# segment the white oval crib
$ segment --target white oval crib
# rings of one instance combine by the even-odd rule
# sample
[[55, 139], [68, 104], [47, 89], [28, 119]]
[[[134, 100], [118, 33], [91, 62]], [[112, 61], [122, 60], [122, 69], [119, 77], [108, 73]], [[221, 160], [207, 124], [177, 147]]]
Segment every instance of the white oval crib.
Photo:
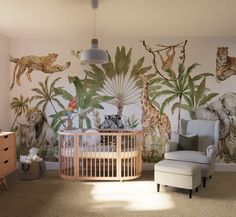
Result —
[[97, 130], [68, 131], [68, 130], [59, 132], [59, 173], [62, 178], [81, 180], [126, 180], [138, 178], [141, 174], [142, 131], [138, 130], [128, 130], [101, 129]]

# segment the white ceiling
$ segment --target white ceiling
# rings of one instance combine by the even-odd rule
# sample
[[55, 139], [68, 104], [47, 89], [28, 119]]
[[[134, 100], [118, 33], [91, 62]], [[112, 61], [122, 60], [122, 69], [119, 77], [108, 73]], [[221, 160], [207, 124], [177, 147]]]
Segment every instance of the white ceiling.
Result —
[[[96, 12], [96, 20], [97, 36], [116, 37], [146, 37], [169, 36], [236, 36], [236, 0], [101, 0], [98, 8]], [[0, 0], [0, 33], [11, 38], [28, 38], [51, 37], [75, 37], [92, 36], [93, 16], [93, 11], [88, 0]]]

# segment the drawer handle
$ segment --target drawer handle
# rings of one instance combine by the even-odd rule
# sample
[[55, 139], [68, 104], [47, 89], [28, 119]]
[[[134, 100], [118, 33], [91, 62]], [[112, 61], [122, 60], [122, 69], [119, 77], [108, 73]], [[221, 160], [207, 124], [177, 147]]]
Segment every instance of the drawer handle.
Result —
[[8, 149], [9, 148], [5, 148], [4, 151], [7, 151]]
[[8, 160], [4, 161], [5, 164], [9, 163], [8, 162]]
[[8, 138], [8, 135], [7, 135], [5, 136], [4, 137], [4, 138]]

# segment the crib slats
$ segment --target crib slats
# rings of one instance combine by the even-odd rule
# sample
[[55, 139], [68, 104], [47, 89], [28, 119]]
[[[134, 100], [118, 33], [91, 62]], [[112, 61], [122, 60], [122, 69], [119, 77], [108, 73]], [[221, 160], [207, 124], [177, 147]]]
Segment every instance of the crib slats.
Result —
[[141, 175], [141, 145], [142, 131], [126, 130], [101, 130], [98, 132], [59, 132], [59, 173], [61, 177], [69, 179], [86, 180], [125, 180], [137, 178]]

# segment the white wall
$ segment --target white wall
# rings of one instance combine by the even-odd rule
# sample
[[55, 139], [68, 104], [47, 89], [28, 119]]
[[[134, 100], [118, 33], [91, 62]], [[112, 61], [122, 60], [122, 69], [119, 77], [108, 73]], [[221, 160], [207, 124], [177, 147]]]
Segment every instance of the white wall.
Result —
[[9, 87], [10, 83], [9, 81], [10, 77], [9, 75], [10, 71], [9, 56], [9, 40], [6, 36], [0, 35], [0, 128], [5, 131], [9, 130], [10, 126], [10, 94]]
[[[140, 57], [145, 56], [145, 65], [152, 65], [152, 60], [151, 55], [147, 52], [139, 41], [145, 39], [148, 44], [155, 48], [155, 44], [159, 43], [162, 44], [175, 44], [187, 39], [188, 41], [186, 49], [186, 67], [196, 62], [201, 65], [193, 72], [195, 73], [210, 72], [215, 73], [216, 48], [220, 46], [229, 46], [229, 54], [236, 57], [236, 37], [192, 37], [188, 38], [182, 37], [166, 37], [164, 38], [102, 38], [99, 42], [100, 47], [107, 49], [113, 57], [115, 53], [116, 47], [124, 45], [127, 50], [132, 47], [133, 49], [132, 61], [131, 65], [135, 63]], [[19, 57], [32, 54], [35, 55], [46, 55], [50, 52], [54, 52], [60, 54], [56, 62], [57, 64], [63, 64], [67, 61], [71, 61], [72, 63], [69, 69], [63, 72], [56, 73], [51, 76], [54, 78], [61, 76], [62, 78], [58, 85], [67, 86], [67, 89], [73, 91], [73, 87], [68, 84], [67, 76], [77, 75], [83, 79], [83, 70], [89, 68], [86, 66], [80, 65], [78, 59], [71, 55], [71, 49], [79, 50], [87, 48], [90, 46], [90, 38], [67, 38], [61, 39], [57, 39], [11, 39], [10, 44], [10, 53], [15, 57]], [[38, 81], [44, 81], [46, 74], [36, 71], [32, 72], [32, 82], [28, 81], [25, 74], [21, 76], [21, 80], [22, 86], [20, 87], [16, 85], [11, 92], [11, 96], [18, 96], [22, 93], [26, 96], [31, 96], [33, 93], [29, 90], [38, 85]], [[235, 84], [236, 76], [233, 76], [223, 82], [217, 83], [214, 77], [209, 78], [207, 81], [207, 86], [213, 91], [222, 94], [228, 91], [236, 91]], [[124, 114], [128, 115], [135, 112], [137, 116], [141, 118], [141, 111], [140, 106], [136, 105], [124, 107]], [[165, 109], [171, 120], [173, 129], [177, 129], [177, 114], [172, 115], [169, 108]], [[116, 108], [112, 106], [106, 105], [106, 109], [100, 113], [103, 114], [116, 113]], [[11, 63], [11, 79], [12, 81], [12, 76], [14, 64]], [[48, 106], [47, 114], [52, 113], [52, 109]], [[183, 117], [188, 117], [188, 114], [183, 112]], [[161, 103], [162, 99], [158, 101]]]

